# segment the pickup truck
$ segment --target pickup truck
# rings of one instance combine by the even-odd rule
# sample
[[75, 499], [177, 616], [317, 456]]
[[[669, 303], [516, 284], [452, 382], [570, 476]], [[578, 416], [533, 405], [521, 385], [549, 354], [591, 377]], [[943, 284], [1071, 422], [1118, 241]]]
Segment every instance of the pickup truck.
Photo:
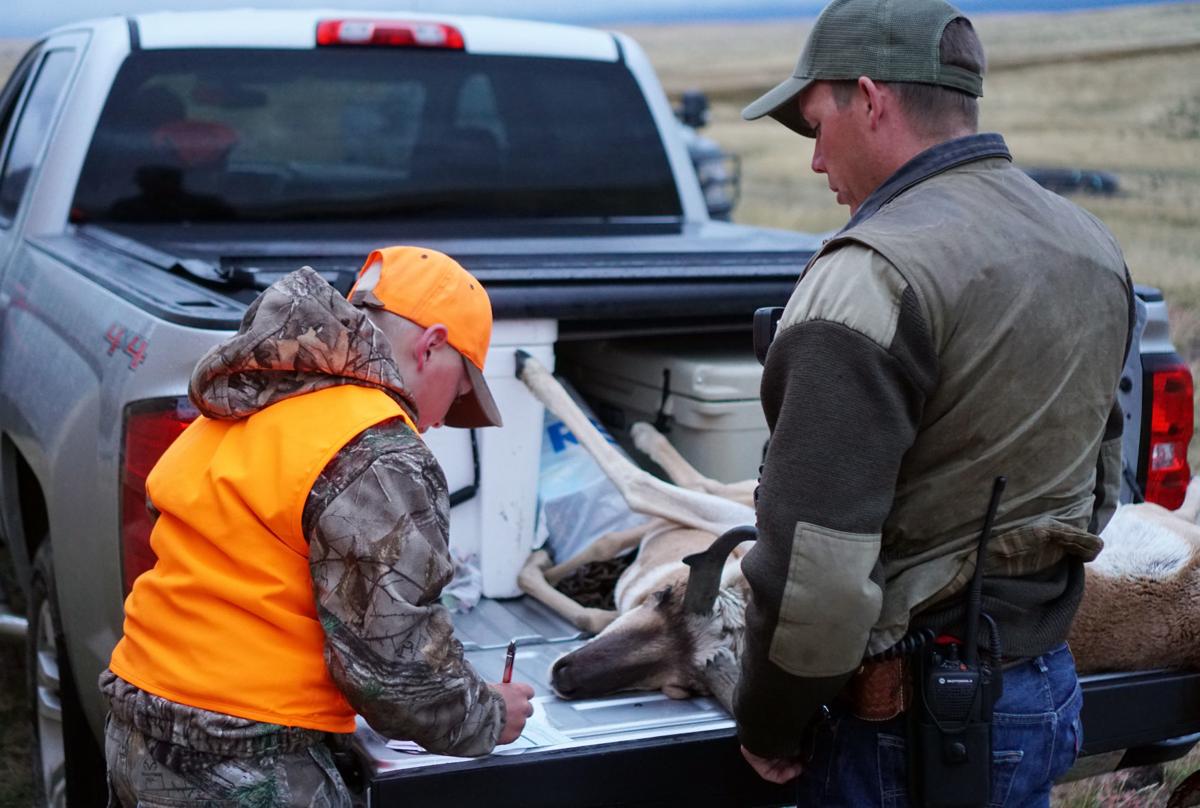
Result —
[[[750, 314], [758, 307], [783, 304], [819, 237], [713, 221], [667, 99], [641, 49], [625, 35], [572, 27], [450, 15], [232, 11], [137, 15], [67, 25], [37, 40], [0, 93], [0, 558], [8, 610], [0, 629], [27, 637], [38, 804], [82, 806], [103, 801], [102, 706], [95, 684], [121, 631], [123, 595], [150, 563], [144, 480], [156, 459], [195, 414], [185, 395], [196, 359], [235, 329], [246, 307], [265, 285], [305, 263], [345, 291], [368, 250], [385, 243], [420, 243], [454, 255], [489, 287], [497, 320], [487, 373], [507, 423], [499, 430], [442, 430], [428, 436], [452, 486], [452, 542], [480, 556], [483, 600], [456, 622], [476, 667], [499, 672], [508, 638], [522, 636], [516, 678], [536, 684], [538, 720], [517, 744], [480, 761], [438, 758], [360, 727], [349, 765], [354, 790], [370, 805], [509, 805], [780, 805], [790, 792], [758, 780], [739, 757], [731, 719], [709, 698], [673, 701], [652, 693], [568, 703], [544, 685], [549, 662], [584, 639], [567, 623], [519, 595], [514, 578], [533, 540], [542, 410], [513, 377], [513, 350], [522, 347], [552, 367], [557, 347], [581, 340], [719, 336], [750, 351]], [[1120, 387], [1126, 411], [1126, 493], [1170, 503], [1188, 481], [1186, 451], [1191, 435], [1191, 378], [1169, 341], [1162, 295], [1140, 288], [1147, 325]], [[1086, 759], [1107, 768], [1177, 756], [1190, 748], [1200, 727], [1200, 674], [1159, 671], [1091, 677], [1085, 684]]]

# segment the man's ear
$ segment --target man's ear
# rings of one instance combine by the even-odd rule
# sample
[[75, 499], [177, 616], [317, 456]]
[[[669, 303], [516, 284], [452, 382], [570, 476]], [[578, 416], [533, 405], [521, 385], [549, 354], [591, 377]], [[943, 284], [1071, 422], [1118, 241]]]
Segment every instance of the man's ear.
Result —
[[883, 89], [871, 79], [865, 76], [860, 76], [858, 80], [858, 91], [863, 99], [868, 117], [868, 126], [872, 129], [877, 129], [884, 112], [885, 99]]
[[425, 329], [415, 342], [413, 346], [413, 356], [418, 370], [422, 370], [426, 361], [430, 358], [432, 351], [438, 348], [447, 342], [448, 330], [443, 324], [437, 323]]

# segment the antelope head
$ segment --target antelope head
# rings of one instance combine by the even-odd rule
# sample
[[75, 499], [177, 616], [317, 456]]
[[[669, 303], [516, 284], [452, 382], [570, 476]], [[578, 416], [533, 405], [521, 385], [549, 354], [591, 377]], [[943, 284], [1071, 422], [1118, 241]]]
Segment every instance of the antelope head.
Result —
[[741, 527], [726, 532], [705, 551], [683, 559], [692, 568], [689, 576], [657, 591], [609, 625], [595, 639], [558, 659], [551, 668], [551, 685], [564, 698], [587, 698], [625, 690], [660, 690], [670, 698], [679, 698], [714, 693], [727, 707], [730, 691], [727, 670], [719, 677], [710, 665], [718, 656], [735, 659], [740, 656], [745, 622], [745, 580], [736, 566], [732, 577], [726, 574], [726, 559], [734, 547], [756, 535], [753, 528]]
[[688, 612], [684, 607], [686, 584], [680, 583], [655, 592], [640, 605], [619, 617], [591, 641], [558, 659], [551, 668], [551, 686], [563, 698], [586, 698], [630, 690], [659, 690], [672, 699], [713, 693], [707, 674], [708, 663], [723, 649], [740, 656], [744, 625], [745, 593], [734, 586], [721, 588], [709, 616]]

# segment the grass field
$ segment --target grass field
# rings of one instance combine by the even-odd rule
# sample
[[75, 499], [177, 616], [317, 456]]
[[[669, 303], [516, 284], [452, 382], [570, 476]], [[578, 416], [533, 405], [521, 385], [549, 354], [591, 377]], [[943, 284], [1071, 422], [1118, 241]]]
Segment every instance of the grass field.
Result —
[[[983, 128], [1004, 133], [1019, 165], [1101, 169], [1118, 174], [1122, 192], [1112, 197], [1081, 195], [1074, 199], [1104, 220], [1120, 239], [1136, 281], [1162, 287], [1170, 304], [1174, 341], [1196, 372], [1200, 363], [1200, 2], [1056, 15], [995, 15], [977, 19], [991, 65], [983, 101]], [[741, 122], [740, 107], [791, 72], [808, 24], [793, 21], [621, 27], [643, 44], [673, 98], [687, 88], [705, 89], [714, 103], [709, 134], [743, 159], [743, 197], [735, 218], [744, 223], [812, 231], [834, 230], [846, 221], [846, 209], [835, 205], [823, 179], [808, 172], [812, 144], [771, 121]], [[28, 742], [19, 653], [0, 645], [0, 806], [29, 804], [24, 755]], [[1054, 800], [1059, 807], [1165, 805], [1166, 789], [1124, 790], [1126, 774], [1059, 787]], [[25, 44], [0, 41], [0, 76], [7, 75]], [[1171, 783], [1200, 766], [1200, 757], [1194, 755], [1167, 770]], [[1193, 442], [1193, 469], [1200, 460], [1200, 442]]]
[[[1003, 132], [1019, 165], [1103, 169], [1118, 173], [1123, 193], [1115, 197], [1077, 196], [1076, 200], [1102, 218], [1120, 238], [1137, 281], [1158, 285], [1190, 309], [1200, 305], [1200, 274], [1196, 270], [1200, 246], [1200, 36], [1200, 2], [1071, 14], [982, 17], [978, 26], [988, 50], [990, 66], [982, 107], [982, 129]], [[739, 112], [743, 105], [790, 73], [807, 26], [799, 23], [732, 23], [725, 25], [627, 29], [645, 46], [671, 96], [693, 86], [707, 91], [714, 103], [709, 135], [742, 156], [746, 181], [736, 218], [742, 222], [795, 229], [824, 230], [841, 226], [848, 214], [835, 204], [822, 178], [810, 173], [811, 141], [796, 136], [772, 121], [742, 122]]]
[[[1119, 177], [1121, 192], [1113, 196], [1076, 195], [1071, 197], [1102, 219], [1119, 238], [1135, 281], [1161, 287], [1169, 302], [1174, 342], [1196, 373], [1200, 365], [1200, 78], [1200, 2], [1063, 14], [989, 15], [976, 21], [990, 61], [981, 108], [981, 129], [1003, 132], [1018, 164], [1033, 167], [1063, 167], [1112, 171]], [[708, 134], [743, 160], [743, 190], [735, 221], [811, 232], [836, 229], [846, 222], [848, 209], [837, 206], [823, 178], [809, 171], [813, 141], [796, 136], [770, 119], [749, 123], [740, 120], [740, 108], [792, 72], [808, 22], [756, 22], [623, 28], [645, 47], [672, 99], [691, 87], [706, 90], [713, 105]], [[1200, 463], [1200, 441], [1194, 441], [1190, 452], [1193, 469]]]
[[28, 754], [30, 735], [27, 704], [24, 695], [25, 689], [24, 656], [22, 644], [16, 642], [0, 640], [0, 808], [6, 808], [31, 805], [32, 791]]

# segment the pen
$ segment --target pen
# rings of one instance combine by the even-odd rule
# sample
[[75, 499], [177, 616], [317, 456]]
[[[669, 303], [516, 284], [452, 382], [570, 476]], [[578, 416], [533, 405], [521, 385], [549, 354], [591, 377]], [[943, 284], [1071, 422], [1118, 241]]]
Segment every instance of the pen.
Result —
[[511, 682], [512, 673], [515, 656], [516, 646], [516, 640], [512, 639], [508, 644], [506, 652], [504, 669], [502, 679], [502, 683], [506, 684]]

